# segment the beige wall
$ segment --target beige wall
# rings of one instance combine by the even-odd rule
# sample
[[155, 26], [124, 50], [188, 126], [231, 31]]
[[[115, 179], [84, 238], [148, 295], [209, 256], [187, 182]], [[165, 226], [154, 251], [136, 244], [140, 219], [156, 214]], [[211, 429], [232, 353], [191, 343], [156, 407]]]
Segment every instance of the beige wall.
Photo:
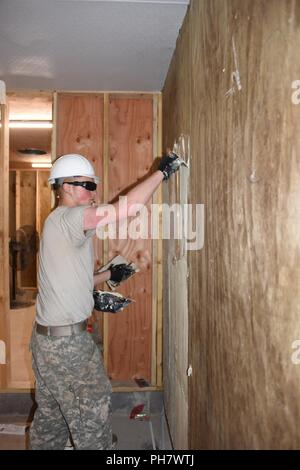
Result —
[[[300, 448], [300, 435], [298, 427], [300, 412], [300, 366], [292, 363], [292, 343], [300, 337], [300, 228], [299, 223], [300, 179], [300, 106], [292, 103], [292, 82], [300, 79], [300, 5], [298, 1], [278, 0], [193, 0], [181, 33], [163, 92], [164, 116], [163, 130], [165, 147], [172, 145], [174, 139], [182, 132], [190, 133], [192, 158], [189, 195], [191, 203], [205, 203], [205, 239], [204, 250], [189, 253], [188, 265], [190, 274], [188, 282], [189, 306], [189, 362], [194, 369], [189, 381], [189, 446], [194, 449], [235, 449]], [[232, 74], [236, 69], [233, 42], [241, 81], [241, 91], [232, 80]], [[174, 371], [164, 369], [167, 383]], [[175, 337], [171, 340], [170, 351], [176, 349]], [[234, 85], [234, 93], [225, 95]]]

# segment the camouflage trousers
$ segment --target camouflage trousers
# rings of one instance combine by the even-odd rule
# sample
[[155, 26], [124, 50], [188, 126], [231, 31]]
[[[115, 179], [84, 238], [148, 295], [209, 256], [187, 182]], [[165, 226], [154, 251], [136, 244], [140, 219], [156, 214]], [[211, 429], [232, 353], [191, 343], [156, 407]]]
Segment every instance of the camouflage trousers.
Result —
[[63, 450], [70, 436], [75, 449], [108, 450], [112, 448], [111, 414], [111, 386], [104, 369], [99, 349], [87, 331], [75, 335], [64, 337], [43, 336], [37, 333], [34, 327], [31, 339], [30, 347], [32, 354], [32, 362], [36, 380], [36, 401], [38, 405], [30, 431], [30, 444], [32, 450]]

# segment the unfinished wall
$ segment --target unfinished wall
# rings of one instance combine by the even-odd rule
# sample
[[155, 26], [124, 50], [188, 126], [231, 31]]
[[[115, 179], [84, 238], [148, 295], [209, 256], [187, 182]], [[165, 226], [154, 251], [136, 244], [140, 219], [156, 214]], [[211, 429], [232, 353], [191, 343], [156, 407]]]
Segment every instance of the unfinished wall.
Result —
[[[124, 312], [118, 315], [107, 315], [108, 325], [108, 371], [112, 380], [126, 380], [135, 378], [143, 378], [151, 384], [151, 345], [152, 297], [152, 246], [151, 239], [123, 240], [118, 239], [109, 241], [109, 251], [108, 258], [111, 259], [119, 254], [135, 263], [140, 269], [139, 273], [117, 290], [124, 295], [135, 300]], [[109, 101], [109, 141], [108, 200], [112, 201], [119, 195], [125, 192], [150, 170], [153, 160], [153, 102], [152, 97], [141, 99], [112, 96]]]
[[[68, 153], [80, 153], [90, 159], [101, 178], [97, 194], [97, 202], [109, 202], [125, 192], [149, 171], [158, 148], [158, 113], [157, 96], [149, 94], [64, 93], [57, 94], [57, 155]], [[155, 370], [161, 371], [161, 364], [156, 361], [156, 347], [160, 346], [161, 338], [156, 330], [157, 303], [153, 301], [152, 279], [156, 277], [158, 258], [153, 261], [157, 251], [153, 250], [151, 240], [103, 240], [95, 239], [95, 250], [98, 267], [103, 265], [118, 254], [133, 262], [139, 267], [140, 271], [136, 276], [118, 288], [119, 292], [136, 301], [116, 315], [96, 313], [96, 317], [100, 320], [99, 329], [103, 336], [105, 365], [114, 386], [136, 386], [134, 378], [144, 378], [149, 384], [160, 385]], [[106, 290], [108, 286], [104, 284], [98, 287]], [[158, 337], [157, 342], [152, 339], [154, 335]]]
[[[37, 225], [36, 216], [36, 171], [18, 171], [16, 176], [16, 224], [17, 230], [24, 226], [29, 226], [36, 230], [36, 223]], [[36, 258], [33, 256], [31, 261], [25, 269], [18, 271], [19, 286], [26, 287], [37, 287], [37, 273]]]
[[[300, 231], [297, 207], [300, 199], [300, 168], [299, 164], [300, 106], [292, 103], [292, 82], [300, 79], [300, 63], [297, 59], [300, 48], [300, 5], [298, 1], [218, 0], [194, 0], [191, 4], [164, 87], [164, 146], [170, 146], [180, 133], [185, 132], [191, 135], [190, 203], [205, 203], [205, 241], [203, 250], [189, 253], [189, 362], [194, 370], [189, 380], [189, 447], [195, 449], [297, 449], [300, 445], [298, 426], [300, 414], [300, 371], [293, 342], [300, 338], [300, 265], [299, 261]], [[240, 82], [233, 80], [232, 73], [239, 70]], [[171, 352], [176, 347], [174, 336], [171, 340]], [[169, 379], [175, 370], [165, 371]]]
[[31, 364], [31, 354], [29, 354], [29, 345], [32, 331], [32, 327], [35, 319], [35, 304], [25, 308], [11, 309], [7, 318], [9, 334], [9, 341], [7, 341], [8, 348], [7, 353], [8, 358], [7, 375], [7, 387], [11, 389], [34, 389], [35, 384], [35, 380]]

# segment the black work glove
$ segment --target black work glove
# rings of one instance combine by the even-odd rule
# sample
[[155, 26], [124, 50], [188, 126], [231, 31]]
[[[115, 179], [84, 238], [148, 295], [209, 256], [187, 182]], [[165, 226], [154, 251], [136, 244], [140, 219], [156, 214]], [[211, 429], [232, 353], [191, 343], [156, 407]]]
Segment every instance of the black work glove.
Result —
[[129, 278], [135, 271], [130, 265], [126, 265], [124, 262], [123, 264], [113, 265], [112, 264], [109, 268], [111, 275], [110, 279], [111, 281], [119, 283]]
[[119, 294], [115, 294], [108, 292], [103, 291], [99, 291], [93, 290], [94, 305], [94, 309], [98, 311], [113, 313], [117, 313], [132, 302], [132, 299], [126, 298]]
[[174, 153], [170, 153], [162, 158], [159, 165], [158, 170], [162, 171], [162, 172], [164, 176], [163, 180], [168, 180], [171, 174], [178, 170], [182, 162], [181, 161], [179, 157]]

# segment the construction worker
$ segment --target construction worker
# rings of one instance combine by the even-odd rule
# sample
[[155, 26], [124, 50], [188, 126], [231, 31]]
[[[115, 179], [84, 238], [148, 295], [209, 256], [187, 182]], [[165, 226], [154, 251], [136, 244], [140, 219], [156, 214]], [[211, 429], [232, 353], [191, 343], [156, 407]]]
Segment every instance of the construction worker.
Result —
[[[94, 263], [92, 238], [98, 225], [102, 226], [116, 222], [112, 211], [100, 211], [92, 205], [96, 188], [99, 181], [90, 162], [82, 155], [70, 154], [58, 158], [52, 167], [49, 182], [56, 191], [59, 201], [57, 208], [46, 219], [40, 243], [38, 279], [38, 291], [36, 307], [36, 322], [33, 329], [30, 347], [32, 354], [32, 362], [36, 380], [36, 391], [35, 398], [38, 405], [30, 431], [30, 444], [32, 449], [64, 449], [69, 437], [75, 449], [112, 449], [111, 410], [111, 385], [104, 368], [100, 352], [87, 330], [87, 318], [91, 315], [94, 306], [93, 293], [94, 285], [110, 279], [118, 282], [126, 276], [122, 269], [117, 267], [93, 277]], [[167, 180], [171, 174], [180, 167], [179, 158], [167, 155], [161, 159], [158, 170], [127, 193], [127, 207], [117, 202], [114, 206], [117, 221], [134, 215], [134, 204], [146, 204], [160, 184], [163, 179]]]

